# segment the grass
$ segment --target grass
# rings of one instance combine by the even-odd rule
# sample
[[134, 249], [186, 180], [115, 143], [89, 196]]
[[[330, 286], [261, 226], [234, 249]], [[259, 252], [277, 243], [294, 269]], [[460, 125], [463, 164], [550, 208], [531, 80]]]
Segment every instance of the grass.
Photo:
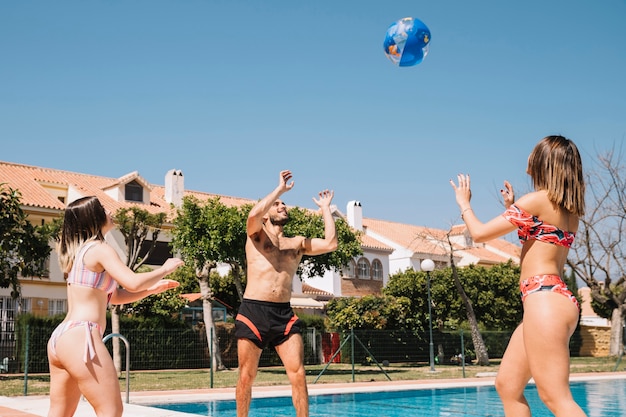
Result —
[[[208, 370], [180, 370], [130, 371], [130, 390], [134, 392], [143, 391], [200, 389], [234, 387], [237, 381], [238, 373], [236, 369], [216, 372], [212, 376]], [[431, 372], [428, 364], [392, 364], [383, 368], [392, 381], [411, 380], [426, 380], [471, 378], [480, 373], [496, 373], [499, 366], [499, 360], [492, 360], [490, 366], [465, 365], [465, 367], [453, 365], [435, 365], [436, 372]], [[332, 363], [320, 377], [320, 374], [326, 365], [312, 365], [306, 367], [308, 384], [347, 383], [356, 382], [385, 381], [388, 379], [377, 365], [355, 365], [354, 372], [351, 365]], [[28, 375], [26, 390], [24, 375], [0, 375], [0, 396], [45, 395], [49, 394], [49, 374]], [[605, 357], [599, 358], [586, 357], [571, 359], [571, 373], [612, 373], [616, 367], [617, 359], [613, 357]], [[288, 383], [283, 367], [260, 368], [254, 386], [285, 385]], [[125, 372], [120, 379], [120, 387], [123, 393], [126, 388]], [[623, 371], [626, 363], [620, 363], [619, 371]]]

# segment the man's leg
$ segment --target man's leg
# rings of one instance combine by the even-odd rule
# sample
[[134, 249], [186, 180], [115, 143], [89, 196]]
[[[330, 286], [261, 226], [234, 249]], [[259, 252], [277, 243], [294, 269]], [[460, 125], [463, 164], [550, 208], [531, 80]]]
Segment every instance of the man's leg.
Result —
[[238, 354], [239, 376], [236, 388], [236, 395], [237, 417], [247, 417], [249, 412], [252, 390], [252, 385], [256, 376], [260, 357], [262, 350], [248, 339], [240, 338], [238, 341]]
[[303, 340], [301, 334], [292, 334], [286, 341], [276, 347], [277, 352], [282, 361], [291, 384], [292, 388], [292, 394], [293, 402], [296, 412], [297, 417], [309, 417], [309, 405], [308, 392], [306, 380], [306, 374], [303, 362], [304, 358]]

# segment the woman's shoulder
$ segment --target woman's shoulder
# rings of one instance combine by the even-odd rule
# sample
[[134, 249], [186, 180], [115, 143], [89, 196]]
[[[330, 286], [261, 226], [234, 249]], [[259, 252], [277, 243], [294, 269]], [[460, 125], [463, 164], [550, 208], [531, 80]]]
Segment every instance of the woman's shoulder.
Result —
[[94, 241], [87, 242], [83, 245], [85, 257], [89, 258], [92, 262], [94, 261], [98, 262], [102, 257], [111, 256], [111, 252], [115, 250], [104, 241], [100, 240], [92, 240]]
[[515, 201], [515, 205], [520, 208], [530, 213], [535, 214], [545, 208], [551, 206], [550, 202], [545, 191], [534, 191], [524, 195]]
[[526, 194], [515, 203], [519, 207], [533, 216], [549, 223], [557, 225], [560, 224], [568, 223], [569, 217], [565, 218], [563, 216], [563, 211], [550, 200], [546, 191], [541, 191], [541, 190]]

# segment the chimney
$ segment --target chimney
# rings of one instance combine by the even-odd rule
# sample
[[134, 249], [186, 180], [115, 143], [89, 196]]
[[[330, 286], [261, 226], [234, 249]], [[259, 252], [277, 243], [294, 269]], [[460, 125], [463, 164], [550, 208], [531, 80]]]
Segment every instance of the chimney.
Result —
[[167, 171], [165, 178], [165, 201], [179, 208], [182, 204], [183, 195], [184, 191], [184, 179], [182, 171], [174, 169]]
[[362, 212], [362, 207], [359, 201], [354, 200], [348, 202], [347, 207], [347, 219], [349, 226], [359, 231], [363, 231], [362, 217], [363, 219]]

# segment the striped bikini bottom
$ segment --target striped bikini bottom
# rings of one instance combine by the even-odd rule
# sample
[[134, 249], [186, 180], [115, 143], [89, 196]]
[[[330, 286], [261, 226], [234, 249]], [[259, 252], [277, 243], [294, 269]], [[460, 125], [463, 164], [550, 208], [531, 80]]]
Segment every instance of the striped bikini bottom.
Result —
[[91, 321], [64, 321], [54, 331], [51, 336], [49, 341], [51, 353], [56, 354], [56, 343], [63, 334], [69, 330], [80, 326], [84, 326], [85, 332], [85, 348], [83, 357], [83, 361], [87, 364], [88, 359], [93, 360], [96, 356], [91, 330], [97, 328], [102, 338], [103, 332], [99, 324]]

